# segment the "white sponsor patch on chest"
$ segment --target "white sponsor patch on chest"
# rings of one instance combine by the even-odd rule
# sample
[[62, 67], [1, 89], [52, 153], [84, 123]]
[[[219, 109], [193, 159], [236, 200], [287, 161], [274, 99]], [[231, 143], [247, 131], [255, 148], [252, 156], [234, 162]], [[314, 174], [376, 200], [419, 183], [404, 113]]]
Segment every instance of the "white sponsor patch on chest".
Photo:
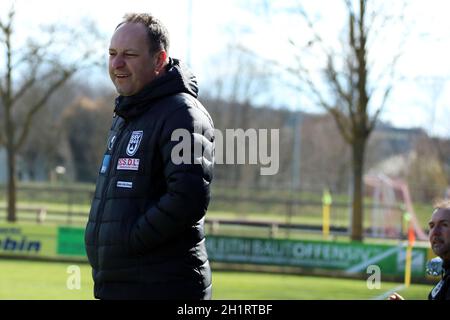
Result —
[[131, 189], [133, 185], [133, 183], [132, 182], [124, 181], [117, 181], [117, 187], [120, 188], [124, 188]]
[[132, 170], [136, 171], [139, 169], [139, 165], [140, 159], [136, 158], [119, 158], [118, 161], [117, 166], [117, 170]]

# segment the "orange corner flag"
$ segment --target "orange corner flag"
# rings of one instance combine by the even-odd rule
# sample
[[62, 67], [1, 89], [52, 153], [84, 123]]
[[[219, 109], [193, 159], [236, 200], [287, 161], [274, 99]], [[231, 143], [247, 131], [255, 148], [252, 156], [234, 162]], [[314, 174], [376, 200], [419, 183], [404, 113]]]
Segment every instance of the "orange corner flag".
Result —
[[408, 244], [409, 246], [413, 246], [415, 241], [415, 232], [413, 227], [410, 227], [408, 231]]

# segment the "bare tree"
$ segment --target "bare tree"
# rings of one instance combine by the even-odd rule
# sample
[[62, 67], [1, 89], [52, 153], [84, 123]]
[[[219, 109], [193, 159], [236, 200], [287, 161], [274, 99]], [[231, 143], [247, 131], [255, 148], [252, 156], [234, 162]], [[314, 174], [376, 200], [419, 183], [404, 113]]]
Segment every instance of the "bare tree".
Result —
[[321, 115], [309, 115], [304, 117], [301, 136], [302, 140], [301, 144], [302, 148], [302, 185], [304, 185], [306, 190], [311, 190], [314, 188], [322, 191], [325, 186], [336, 192], [346, 192], [348, 189], [348, 180], [350, 169], [350, 165], [347, 159], [350, 151], [348, 146], [339, 135], [332, 116], [327, 114]]
[[[72, 156], [68, 140], [65, 133], [68, 128], [67, 123], [64, 122], [64, 117], [70, 107], [78, 100], [80, 96], [87, 96], [92, 95], [91, 90], [96, 90], [95, 95], [101, 96], [105, 95], [108, 90], [99, 90], [99, 87], [94, 88], [88, 83], [84, 82], [82, 76], [78, 77], [73, 77], [57, 90], [47, 102], [45, 108], [35, 116], [25, 143], [18, 152], [18, 160], [24, 167], [19, 168], [20, 174], [25, 173], [26, 178], [32, 180], [39, 180], [48, 179], [57, 166], [64, 166], [67, 170], [64, 176], [71, 181], [75, 178], [74, 167], [77, 163], [72, 161]], [[38, 84], [27, 93], [19, 104], [14, 108], [27, 110], [27, 107], [33, 103], [35, 97], [41, 93], [44, 88]], [[93, 123], [85, 122], [83, 118], [77, 120], [83, 123], [87, 126]], [[86, 128], [82, 133], [78, 132], [76, 134], [82, 135], [91, 128]], [[103, 127], [103, 123], [99, 123], [93, 127]]]
[[[296, 32], [300, 38], [305, 35], [304, 28], [308, 28], [311, 36], [298, 42], [292, 36], [288, 39], [295, 53], [295, 62], [291, 60], [286, 68], [286, 61], [263, 58], [255, 52], [254, 57], [258, 56], [268, 64], [277, 66], [280, 70], [278, 81], [313, 100], [314, 104], [320, 106], [332, 116], [343, 139], [351, 148], [352, 180], [352, 209], [351, 236], [352, 240], [361, 241], [363, 237], [363, 181], [365, 154], [367, 143], [392, 90], [394, 81], [397, 62], [402, 54], [402, 49], [407, 38], [408, 28], [402, 28], [403, 34], [399, 36], [400, 42], [396, 42], [395, 52], [386, 63], [386, 58], [369, 60], [369, 53], [373, 53], [378, 44], [377, 55], [386, 52], [386, 41], [391, 39], [393, 34], [388, 34], [387, 30], [393, 31], [397, 23], [402, 27], [405, 14], [406, 2], [392, 3], [363, 0], [342, 0], [346, 18], [344, 32], [340, 38], [342, 49], [338, 51], [334, 40], [327, 36], [317, 23], [322, 18], [305, 9], [305, 6], [314, 6], [310, 1], [298, 1], [296, 5], [286, 2], [271, 3], [261, 0], [257, 4], [266, 11], [283, 12], [285, 21], [293, 15], [301, 17], [297, 22], [302, 22], [301, 32]], [[319, 62], [322, 66], [320, 75], [313, 71]], [[248, 6], [255, 10], [253, 1], [247, 1]], [[400, 10], [396, 11], [391, 8], [400, 4]], [[287, 71], [284, 75], [289, 78], [283, 79], [283, 71]], [[334, 11], [333, 16], [339, 16]], [[340, 26], [334, 26], [335, 31]], [[378, 71], [376, 76], [374, 70]]]
[[[74, 43], [77, 39], [77, 33], [62, 26], [48, 26], [42, 34], [47, 36], [45, 42], [40, 42], [30, 39], [24, 48], [17, 49], [13, 46], [15, 9], [11, 7], [4, 22], [0, 19], [0, 42], [5, 50], [5, 57], [4, 74], [0, 74], [0, 108], [2, 112], [2, 125], [0, 129], [0, 145], [5, 146], [7, 155], [8, 188], [8, 210], [7, 221], [16, 222], [16, 155], [25, 142], [29, 133], [31, 125], [37, 113], [44, 108], [50, 97], [69, 79], [78, 71], [82, 69], [97, 63], [94, 57], [95, 53], [94, 43], [90, 42], [91, 48], [84, 50], [82, 45], [78, 46], [76, 51], [82, 55], [75, 59], [73, 52], [68, 52], [69, 47], [66, 43]], [[21, 103], [21, 99], [29, 92], [35, 88], [38, 83], [42, 89], [36, 95], [31, 103], [23, 107], [18, 107]], [[94, 36], [98, 35], [94, 25], [89, 24], [89, 33], [84, 33], [82, 37]], [[60, 36], [65, 33], [66, 38]], [[88, 38], [83, 41], [89, 43]]]
[[[304, 47], [297, 44], [291, 40], [291, 44], [299, 51], [299, 64], [298, 68], [290, 68], [290, 72], [297, 75], [308, 90], [315, 101], [319, 105], [332, 115], [342, 137], [351, 146], [352, 162], [352, 207], [351, 240], [361, 241], [363, 237], [363, 180], [366, 146], [371, 133], [374, 129], [380, 114], [391, 92], [396, 63], [401, 55], [400, 50], [380, 73], [381, 80], [377, 79], [370, 84], [370, 72], [374, 69], [368, 58], [370, 47], [379, 35], [380, 30], [374, 30], [374, 24], [385, 29], [388, 22], [402, 17], [383, 16], [375, 10], [368, 10], [368, 3], [375, 4], [368, 0], [344, 0], [347, 18], [345, 38], [341, 40], [343, 48], [342, 52], [337, 52], [331, 48], [317, 30], [314, 22], [302, 6], [298, 11], [311, 30], [313, 37]], [[300, 56], [313, 47], [321, 50], [325, 57], [324, 78], [320, 79], [313, 76], [311, 70], [305, 67]], [[377, 24], [373, 23], [377, 18], [382, 20]], [[326, 85], [326, 90], [322, 89], [322, 84]], [[381, 82], [384, 86], [377, 88]], [[377, 99], [373, 99], [376, 91]]]
[[[227, 102], [220, 108], [215, 110], [213, 117], [216, 127], [220, 129], [235, 129], [239, 128], [245, 130], [250, 128], [254, 128], [255, 122], [252, 123], [252, 108], [257, 104], [257, 100], [263, 100], [267, 96], [271, 71], [268, 67], [263, 65], [260, 61], [255, 61], [253, 53], [247, 51], [246, 48], [237, 42], [232, 42], [227, 47], [218, 57], [211, 62], [214, 66], [215, 70], [215, 77], [209, 80], [214, 84], [207, 86], [206, 96], [210, 100]], [[249, 166], [243, 165], [236, 166], [231, 170], [227, 169], [226, 179], [235, 187], [241, 186], [252, 179], [253, 173]], [[216, 170], [220, 176], [218, 167]]]
[[431, 138], [425, 135], [416, 141], [414, 152], [410, 155], [411, 160], [407, 168], [407, 179], [413, 196], [420, 201], [430, 202], [434, 199], [442, 197], [442, 196], [448, 185], [448, 178], [441, 158], [442, 154], [438, 147], [439, 141], [435, 138]]
[[67, 141], [74, 166], [74, 175], [78, 181], [91, 182], [95, 182], [98, 166], [103, 156], [105, 142], [103, 137], [107, 134], [112, 113], [110, 103], [113, 99], [112, 95], [111, 97], [99, 97], [94, 100], [86, 97], [79, 97], [70, 107], [65, 110], [62, 121], [62, 134]]
[[[433, 77], [421, 77], [417, 79], [417, 81], [421, 88], [426, 89], [425, 91], [428, 95], [430, 99], [426, 110], [429, 117], [426, 122], [427, 123], [426, 128], [431, 138], [435, 133], [435, 127], [447, 117], [439, 117], [439, 101], [449, 80], [448, 77], [439, 77], [435, 76]], [[443, 177], [448, 185], [450, 181], [450, 173], [445, 165], [447, 158], [444, 148], [445, 144], [442, 143], [443, 141], [437, 137], [429, 139], [431, 143], [444, 173]], [[419, 153], [418, 156], [423, 155], [423, 153]]]

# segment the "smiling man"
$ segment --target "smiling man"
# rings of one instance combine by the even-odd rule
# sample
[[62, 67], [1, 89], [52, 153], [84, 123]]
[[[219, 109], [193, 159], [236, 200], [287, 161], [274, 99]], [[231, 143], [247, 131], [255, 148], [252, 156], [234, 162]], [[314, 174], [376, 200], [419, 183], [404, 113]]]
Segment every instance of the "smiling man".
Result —
[[109, 71], [111, 79], [120, 95], [125, 96], [131, 96], [137, 93], [147, 84], [166, 71], [164, 68], [168, 63], [168, 59], [167, 52], [162, 48], [168, 46], [167, 34], [161, 36], [161, 43], [158, 48], [149, 50], [148, 32], [144, 24], [138, 23], [124, 23], [118, 27], [111, 40], [111, 44], [109, 50], [110, 61], [109, 62]]
[[[115, 102], [114, 116], [98, 178], [85, 235], [86, 252], [93, 271], [95, 297], [101, 299], [209, 299], [211, 295], [211, 273], [205, 244], [204, 219], [210, 198], [210, 188], [214, 160], [213, 123], [207, 111], [197, 99], [198, 89], [196, 79], [184, 65], [168, 56], [169, 42], [168, 32], [159, 20], [148, 14], [128, 14], [117, 27], [111, 39], [109, 50], [109, 73], [119, 95]], [[192, 146], [203, 151], [200, 161], [174, 162], [171, 157], [173, 148], [179, 142], [172, 139], [172, 132], [181, 128], [190, 135]]]

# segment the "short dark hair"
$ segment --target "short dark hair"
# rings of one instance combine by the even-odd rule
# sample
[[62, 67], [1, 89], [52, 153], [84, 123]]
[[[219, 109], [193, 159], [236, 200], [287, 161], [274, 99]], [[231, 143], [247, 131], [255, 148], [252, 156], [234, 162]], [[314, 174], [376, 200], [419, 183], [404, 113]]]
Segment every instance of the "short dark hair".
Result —
[[154, 53], [164, 49], [168, 54], [169, 46], [169, 35], [168, 31], [161, 21], [150, 14], [144, 13], [128, 13], [123, 16], [123, 21], [117, 25], [116, 30], [122, 25], [128, 23], [140, 23], [147, 27], [147, 34], [148, 36], [150, 53]]

